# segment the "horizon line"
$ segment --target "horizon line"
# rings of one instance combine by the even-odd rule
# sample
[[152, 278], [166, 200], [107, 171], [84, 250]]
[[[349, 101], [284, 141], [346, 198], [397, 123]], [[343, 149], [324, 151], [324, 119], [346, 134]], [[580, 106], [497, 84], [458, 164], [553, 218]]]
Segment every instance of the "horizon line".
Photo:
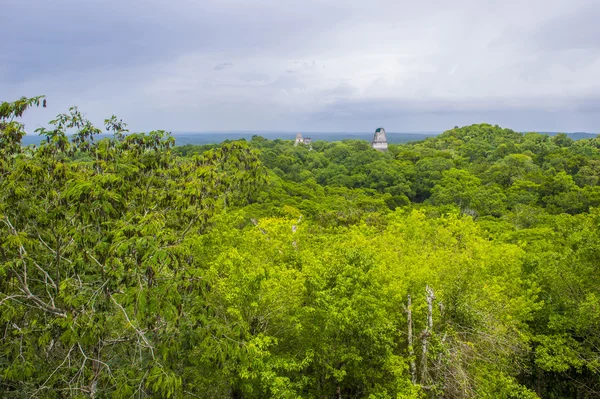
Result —
[[[242, 135], [281, 134], [288, 134], [293, 135], [300, 133], [304, 135], [317, 134], [335, 134], [358, 135], [370, 135], [374, 134], [373, 132], [359, 131], [305, 131], [291, 130], [287, 131], [271, 130], [266, 131], [258, 130], [217, 130], [213, 131], [207, 130], [202, 131], [182, 130], [172, 130], [156, 129], [145, 131], [131, 131], [126, 134], [130, 134], [149, 133], [147, 132], [162, 130], [170, 134], [176, 135], [181, 135], [185, 134], [192, 135], [204, 135], [217, 134]], [[554, 131], [526, 130], [522, 131], [514, 130], [515, 132], [523, 134], [529, 133], [552, 134], [564, 133], [565, 134], [585, 134], [598, 136], [600, 133], [581, 131]], [[424, 135], [439, 135], [449, 130], [442, 131], [394, 131], [386, 132], [386, 134], [401, 134]], [[36, 134], [26, 133], [25, 136], [34, 137], [43, 137]], [[103, 132], [99, 135], [110, 135], [113, 133]], [[74, 135], [71, 133], [66, 135], [69, 136]]]

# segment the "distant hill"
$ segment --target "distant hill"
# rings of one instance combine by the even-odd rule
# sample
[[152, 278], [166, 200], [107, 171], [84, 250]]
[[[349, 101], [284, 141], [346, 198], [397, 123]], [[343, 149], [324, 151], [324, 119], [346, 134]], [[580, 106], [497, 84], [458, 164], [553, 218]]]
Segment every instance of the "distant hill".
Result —
[[[594, 133], [578, 132], [573, 132], [571, 133], [567, 133], [567, 134], [571, 139], [576, 140], [595, 138], [599, 135]], [[548, 134], [546, 135], [553, 136], [559, 134], [559, 132], [538, 132], [542, 134]]]
[[[205, 144], [218, 143], [227, 140], [231, 140], [244, 139], [249, 140], [255, 135], [261, 136], [270, 140], [280, 139], [287, 140], [294, 140], [297, 132], [245, 132], [209, 133], [175, 132], [173, 134], [178, 145], [195, 144]], [[309, 137], [316, 141], [320, 140], [329, 142], [347, 140], [364, 140], [370, 142], [373, 138], [373, 133], [351, 132], [303, 132], [303, 137]], [[389, 143], [399, 144], [414, 141], [422, 140], [428, 137], [434, 137], [441, 132], [424, 132], [422, 133], [387, 133]]]
[[[294, 140], [296, 132], [220, 132], [216, 133], [204, 132], [173, 132], [172, 134], [176, 141], [176, 145], [185, 145], [189, 144], [196, 145], [219, 143], [229, 140], [238, 140], [242, 139], [249, 140], [255, 135], [261, 136], [270, 140], [280, 139], [287, 140]], [[310, 137], [315, 141], [319, 140], [328, 141], [340, 141], [348, 139], [372, 141], [373, 133], [345, 132], [312, 132], [310, 133], [303, 133], [304, 137]], [[423, 133], [387, 133], [389, 143], [397, 144], [420, 140], [438, 135], [440, 132], [425, 132]], [[28, 136], [23, 137], [23, 145], [39, 144], [43, 138], [36, 136]], [[99, 138], [109, 137], [112, 135], [103, 134], [96, 136]]]
[[[294, 140], [296, 132], [249, 132], [218, 132], [214, 133], [206, 132], [172, 132], [176, 141], [176, 145], [185, 145], [189, 144], [196, 145], [219, 143], [229, 140], [237, 140], [242, 139], [249, 140], [255, 135], [261, 136], [270, 140], [280, 139], [287, 140]], [[373, 133], [354, 132], [310, 132], [308, 133], [303, 133], [303, 137], [310, 137], [315, 141], [319, 140], [328, 141], [340, 141], [349, 139], [371, 141], [373, 137]], [[442, 132], [421, 132], [417, 133], [387, 133], [388, 142], [392, 144], [400, 144], [415, 141], [423, 140], [429, 137], [435, 137]], [[571, 139], [576, 140], [594, 138], [598, 136], [597, 134], [581, 132], [566, 133]], [[39, 144], [43, 138], [33, 135], [28, 135], [23, 138], [23, 145]], [[558, 134], [558, 132], [539, 132], [552, 136]], [[112, 135], [102, 134], [98, 138], [109, 137]]]

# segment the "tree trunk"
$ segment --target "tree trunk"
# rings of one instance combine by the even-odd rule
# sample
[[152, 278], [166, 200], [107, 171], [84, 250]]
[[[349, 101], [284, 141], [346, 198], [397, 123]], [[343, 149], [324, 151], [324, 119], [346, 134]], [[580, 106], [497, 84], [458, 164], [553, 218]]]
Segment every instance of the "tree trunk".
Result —
[[416, 373], [417, 375], [415, 360], [415, 355], [413, 343], [413, 337], [412, 314], [412, 300], [410, 294], [408, 294], [407, 307], [407, 313], [408, 335], [408, 349], [410, 360], [410, 364], [411, 382], [416, 385]]
[[427, 326], [423, 334], [422, 348], [421, 367], [421, 385], [426, 385], [428, 378], [428, 369], [427, 360], [429, 339], [432, 333], [433, 327], [433, 320], [432, 313], [433, 303], [435, 296], [433, 291], [427, 284], [426, 289], [427, 296], [426, 297], [428, 308]]

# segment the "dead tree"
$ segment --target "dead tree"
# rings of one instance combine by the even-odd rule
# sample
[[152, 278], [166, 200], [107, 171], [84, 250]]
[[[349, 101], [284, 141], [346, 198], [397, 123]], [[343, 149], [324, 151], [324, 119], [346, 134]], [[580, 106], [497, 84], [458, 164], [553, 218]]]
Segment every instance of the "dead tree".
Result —
[[428, 378], [428, 369], [427, 360], [429, 339], [431, 336], [433, 329], [433, 317], [432, 313], [433, 309], [433, 301], [436, 299], [433, 291], [427, 284], [426, 289], [427, 294], [426, 299], [428, 307], [427, 320], [427, 325], [425, 330], [422, 335], [422, 346], [421, 369], [421, 377], [420, 381], [421, 385], [426, 385]]
[[407, 314], [408, 334], [408, 350], [410, 361], [411, 382], [416, 385], [416, 376], [417, 372], [416, 370], [415, 355], [413, 341], [413, 334], [412, 311], [412, 300], [410, 294], [408, 294], [407, 305], [406, 310]]

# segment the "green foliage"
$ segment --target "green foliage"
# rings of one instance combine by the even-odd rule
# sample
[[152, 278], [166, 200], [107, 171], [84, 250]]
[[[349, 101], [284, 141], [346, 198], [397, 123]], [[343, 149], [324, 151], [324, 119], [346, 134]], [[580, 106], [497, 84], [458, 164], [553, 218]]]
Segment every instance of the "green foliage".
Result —
[[40, 103], [46, 106], [46, 101], [43, 96], [29, 98], [23, 97], [15, 102], [0, 102], [0, 176], [13, 165], [11, 162], [13, 157], [22, 152], [21, 143], [22, 138], [25, 134], [24, 125], [14, 119], [21, 117], [27, 109], [35, 106], [39, 107]]
[[[195, 289], [194, 254], [189, 251], [190, 244], [208, 228], [214, 215], [238, 203], [243, 204], [264, 181], [265, 174], [254, 151], [243, 143], [232, 143], [191, 158], [174, 156], [171, 147], [175, 141], [165, 132], [123, 135], [127, 128], [113, 117], [105, 122], [116, 137], [95, 142], [93, 136], [100, 132], [74, 107], [69, 114], [59, 115], [52, 123], [55, 129], [39, 131], [48, 138], [39, 148], [22, 155], [4, 154], [3, 163], [11, 165], [0, 181], [0, 277], [1, 298], [0, 321], [4, 333], [15, 338], [5, 340], [1, 347], [0, 373], [3, 377], [2, 397], [38, 396], [47, 397], [58, 391], [89, 395], [182, 397], [182, 380], [178, 373], [180, 339], [187, 327], [196, 323], [196, 316], [184, 314], [182, 306]], [[67, 140], [66, 129], [75, 130], [72, 140]]]
[[[596, 139], [574, 142], [564, 135], [522, 134], [486, 124], [452, 129], [435, 138], [390, 148], [385, 154], [371, 149], [367, 142], [351, 140], [294, 147], [293, 142], [255, 137], [249, 142], [229, 142], [219, 145], [174, 147], [175, 141], [167, 132], [129, 133], [126, 124], [112, 115], [101, 129], [93, 126], [75, 106], [37, 131], [43, 140], [38, 148], [20, 146], [25, 129], [17, 120], [28, 107], [45, 103], [41, 97], [0, 104], [0, 366], [0, 397], [101, 398], [429, 398], [532, 398], [595, 397], [600, 389], [600, 273], [600, 210], [600, 142]], [[111, 132], [112, 138], [96, 139], [100, 132]]]

